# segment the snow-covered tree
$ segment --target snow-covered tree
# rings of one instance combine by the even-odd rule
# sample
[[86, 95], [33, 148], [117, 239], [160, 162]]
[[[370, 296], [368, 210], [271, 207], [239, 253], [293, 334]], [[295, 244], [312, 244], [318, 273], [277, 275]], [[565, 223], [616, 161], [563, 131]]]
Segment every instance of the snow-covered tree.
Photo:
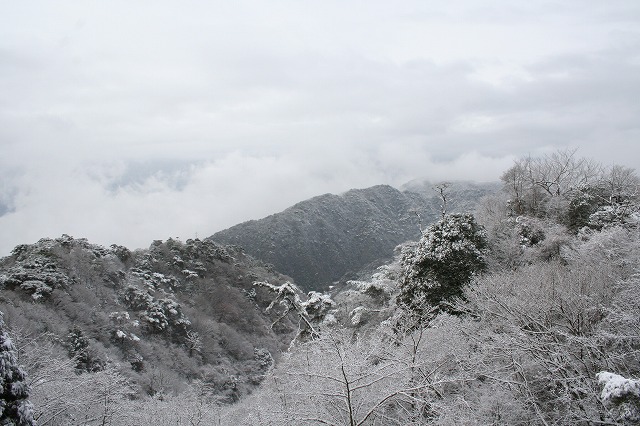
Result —
[[202, 351], [202, 338], [198, 332], [190, 330], [186, 332], [185, 344], [189, 352], [189, 356], [193, 356], [193, 355]]
[[16, 357], [16, 351], [12, 341], [8, 334], [4, 329], [3, 315], [0, 311], [0, 424], [5, 425], [12, 425], [23, 426], [36, 424], [33, 418], [33, 409], [31, 403], [27, 400], [30, 390], [27, 381], [26, 372], [18, 365]]
[[577, 157], [575, 150], [563, 150], [541, 157], [528, 157], [517, 160], [513, 166], [502, 175], [504, 190], [510, 197], [509, 204], [513, 215], [524, 215], [552, 219], [564, 224], [575, 233], [584, 227], [600, 229], [612, 223], [617, 224], [626, 223], [637, 210], [640, 181], [632, 169], [616, 165], [608, 168], [588, 159]]
[[474, 276], [485, 269], [484, 253], [487, 246], [487, 238], [483, 227], [477, 224], [472, 214], [454, 214], [446, 216], [426, 229], [420, 241], [416, 244], [405, 248], [401, 262], [403, 273], [401, 280], [401, 291], [397, 302], [414, 311], [420, 312], [433, 309], [446, 309], [447, 302], [462, 295], [463, 286], [469, 283]]
[[78, 371], [83, 371], [94, 372], [99, 371], [104, 368], [104, 361], [99, 358], [90, 347], [89, 342], [80, 328], [74, 326], [68, 333], [66, 341], [69, 353], [70, 356], [76, 360], [76, 367]]
[[352, 331], [338, 328], [322, 334], [318, 339], [305, 342], [292, 349], [267, 377], [259, 390], [236, 405], [222, 411], [223, 424], [254, 425], [310, 425], [314, 424], [337, 425], [425, 425], [434, 423], [437, 406], [448, 389], [455, 389], [467, 380], [455, 371], [458, 364], [456, 349], [459, 345], [460, 336], [451, 335], [449, 322], [458, 323], [458, 318], [444, 314], [435, 327], [409, 330], [405, 333], [396, 334], [396, 327], [390, 322], [381, 324], [379, 328], [361, 332], [355, 339]]
[[567, 205], [575, 196], [577, 191], [596, 182], [602, 174], [602, 168], [596, 163], [587, 159], [577, 157], [574, 150], [564, 150], [540, 157], [527, 157], [517, 160], [514, 165], [503, 174], [501, 178], [504, 184], [504, 189], [511, 197], [511, 206], [514, 214], [519, 216], [523, 214], [544, 217], [551, 215], [557, 217], [559, 211], [564, 211]]
[[267, 312], [271, 311], [277, 305], [281, 306], [283, 310], [280, 316], [273, 322], [272, 327], [284, 318], [291, 313], [297, 315], [298, 319], [298, 332], [292, 343], [292, 344], [299, 340], [313, 339], [319, 337], [319, 332], [321, 327], [334, 325], [336, 319], [331, 312], [335, 303], [328, 295], [313, 291], [308, 293], [305, 301], [302, 297], [302, 291], [294, 284], [288, 281], [280, 285], [274, 285], [267, 282], [262, 282], [256, 281], [253, 285], [265, 288], [275, 293], [275, 298], [267, 308]]
[[[465, 311], [458, 331], [451, 331], [451, 335], [461, 334], [467, 337], [468, 347], [463, 367], [474, 380], [474, 384], [443, 405], [446, 424], [620, 424], [620, 411], [615, 398], [607, 402], [599, 394], [596, 374], [603, 370], [620, 372], [627, 377], [638, 377], [638, 362], [640, 351], [638, 332], [640, 278], [636, 275], [639, 251], [638, 233], [622, 229], [617, 232], [607, 231], [608, 235], [598, 235], [580, 244], [576, 242], [571, 254], [561, 262], [538, 263], [484, 276], [465, 289], [465, 301], [458, 304], [459, 311]], [[625, 402], [632, 403], [636, 400], [629, 395]], [[619, 420], [602, 422], [608, 416]]]

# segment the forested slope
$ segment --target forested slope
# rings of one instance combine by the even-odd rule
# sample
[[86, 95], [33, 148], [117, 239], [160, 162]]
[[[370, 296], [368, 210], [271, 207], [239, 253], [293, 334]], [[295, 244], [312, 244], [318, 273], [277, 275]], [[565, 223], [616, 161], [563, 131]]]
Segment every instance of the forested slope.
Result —
[[366, 280], [352, 280], [331, 295], [312, 292], [305, 294], [289, 280], [238, 250], [208, 241], [156, 241], [149, 250], [131, 252], [119, 246], [105, 248], [67, 237], [16, 247], [12, 255], [2, 260], [2, 304], [7, 328], [0, 323], [0, 376], [4, 381], [3, 395], [11, 395], [23, 401], [6, 407], [29, 407], [24, 398], [29, 395], [40, 424], [95, 425], [149, 425], [192, 424], [250, 425], [503, 425], [632, 425], [640, 422], [640, 180], [633, 170], [617, 166], [607, 167], [577, 157], [574, 152], [559, 152], [544, 157], [519, 159], [502, 177], [503, 190], [480, 201], [474, 214], [444, 212], [414, 240], [398, 246], [392, 259]]
[[267, 314], [264, 309], [271, 301], [266, 291], [252, 285], [256, 279], [282, 283], [287, 279], [241, 251], [207, 241], [189, 240], [185, 243], [175, 240], [155, 241], [148, 250], [130, 251], [123, 246], [102, 247], [80, 239], [64, 236], [15, 247], [11, 256], [0, 260], [0, 310], [29, 374], [37, 420], [43, 424], [92, 424], [90, 419], [105, 413], [95, 413], [92, 400], [102, 395], [95, 382], [114, 387], [108, 392], [129, 398], [170, 395], [185, 391], [189, 382], [198, 379], [210, 395], [220, 402], [232, 402], [258, 385], [266, 372], [295, 334], [298, 325], [285, 319], [272, 329], [271, 322], [280, 314], [276, 311]]
[[[442, 201], [431, 183], [417, 180], [406, 187], [410, 190], [401, 191], [386, 185], [351, 190], [341, 195], [325, 194], [299, 203], [281, 212], [262, 219], [243, 223], [212, 235], [210, 240], [242, 246], [251, 255], [274, 265], [276, 269], [294, 278], [297, 284], [303, 288], [313, 290], [324, 289], [347, 274], [354, 274], [371, 262], [381, 262], [391, 258], [395, 246], [406, 241], [419, 238], [421, 226], [426, 226], [440, 216]], [[494, 184], [472, 184], [460, 182], [447, 185], [448, 209], [452, 211], [469, 211], [481, 197], [497, 190]]]
[[420, 240], [403, 246], [393, 262], [379, 269], [369, 280], [349, 282], [349, 289], [334, 295], [335, 313], [339, 326], [319, 334], [318, 338], [301, 342], [258, 392], [223, 412], [222, 419], [229, 424], [442, 425], [465, 424], [552, 425], [628, 425], [640, 423], [640, 211], [638, 178], [632, 170], [621, 167], [605, 167], [562, 151], [546, 157], [521, 159], [503, 175], [504, 191], [483, 201], [474, 216], [451, 214], [426, 228]]

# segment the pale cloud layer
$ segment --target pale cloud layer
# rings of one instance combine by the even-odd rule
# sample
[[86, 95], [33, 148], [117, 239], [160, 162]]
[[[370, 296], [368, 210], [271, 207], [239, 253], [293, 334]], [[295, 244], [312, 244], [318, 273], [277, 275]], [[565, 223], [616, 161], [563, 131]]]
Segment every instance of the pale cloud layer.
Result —
[[516, 157], [578, 147], [580, 155], [639, 169], [640, 99], [640, 3], [636, 1], [471, 1], [432, 2], [334, 1], [312, 2], [286, 1], [184, 2], [158, 1], [28, 1], [0, 3], [0, 257], [15, 245], [66, 233], [104, 244], [116, 243], [146, 248], [154, 238], [206, 236], [240, 222], [274, 213], [311, 196], [383, 183], [399, 185], [414, 178], [496, 180]]

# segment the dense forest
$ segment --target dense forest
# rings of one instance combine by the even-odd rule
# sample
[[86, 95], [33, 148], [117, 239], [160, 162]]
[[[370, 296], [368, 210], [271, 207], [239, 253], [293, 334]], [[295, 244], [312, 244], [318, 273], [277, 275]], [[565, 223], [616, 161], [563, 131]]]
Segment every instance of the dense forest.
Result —
[[[11, 255], [0, 262], [0, 310], [19, 364], [26, 369], [30, 398], [38, 424], [121, 424], [124, 414], [119, 407], [121, 401], [143, 401], [149, 398], [160, 400], [188, 392], [195, 385], [207, 390], [220, 405], [234, 402], [257, 386], [273, 363], [287, 347], [297, 328], [294, 322], [285, 317], [277, 326], [270, 326], [282, 313], [278, 309], [266, 310], [271, 301], [270, 292], [252, 285], [258, 279], [282, 284], [289, 279], [237, 248], [194, 239], [183, 242], [173, 239], [154, 242], [148, 250], [131, 251], [117, 244], [107, 248], [65, 235], [55, 239], [42, 239], [36, 243], [17, 246]], [[4, 384], [10, 389], [11, 379]]]
[[577, 156], [574, 151], [561, 151], [540, 158], [521, 158], [502, 174], [502, 190], [480, 200], [470, 212], [449, 212], [447, 185], [436, 188], [442, 206], [437, 219], [420, 230], [420, 239], [398, 245], [393, 260], [378, 268], [368, 279], [352, 280], [328, 294], [301, 291], [292, 280], [235, 247], [200, 240], [155, 242], [149, 250], [131, 252], [120, 246], [105, 248], [67, 237], [19, 246], [0, 265], [0, 309], [5, 313], [0, 336], [0, 390], [3, 394], [0, 421], [10, 424], [129, 425], [302, 425], [616, 425], [640, 423], [640, 180], [631, 168], [603, 165]]

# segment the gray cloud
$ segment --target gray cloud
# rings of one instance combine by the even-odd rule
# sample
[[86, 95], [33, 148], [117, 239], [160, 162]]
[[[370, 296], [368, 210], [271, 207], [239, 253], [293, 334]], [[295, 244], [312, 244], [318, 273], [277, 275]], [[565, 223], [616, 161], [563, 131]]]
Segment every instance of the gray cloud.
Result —
[[44, 3], [14, 2], [0, 7], [0, 235], [0, 254], [7, 253], [14, 245], [64, 233], [87, 237], [104, 244], [121, 243], [140, 248], [155, 238], [203, 236], [244, 220], [262, 217], [310, 196], [381, 183], [399, 185], [414, 178], [496, 180], [516, 157], [569, 147], [606, 163], [620, 163], [638, 169], [638, 129], [640, 78], [640, 5], [637, 1], [487, 2], [407, 2], [391, 6], [389, 2], [261, 2], [246, 0], [234, 3], [93, 1]]

